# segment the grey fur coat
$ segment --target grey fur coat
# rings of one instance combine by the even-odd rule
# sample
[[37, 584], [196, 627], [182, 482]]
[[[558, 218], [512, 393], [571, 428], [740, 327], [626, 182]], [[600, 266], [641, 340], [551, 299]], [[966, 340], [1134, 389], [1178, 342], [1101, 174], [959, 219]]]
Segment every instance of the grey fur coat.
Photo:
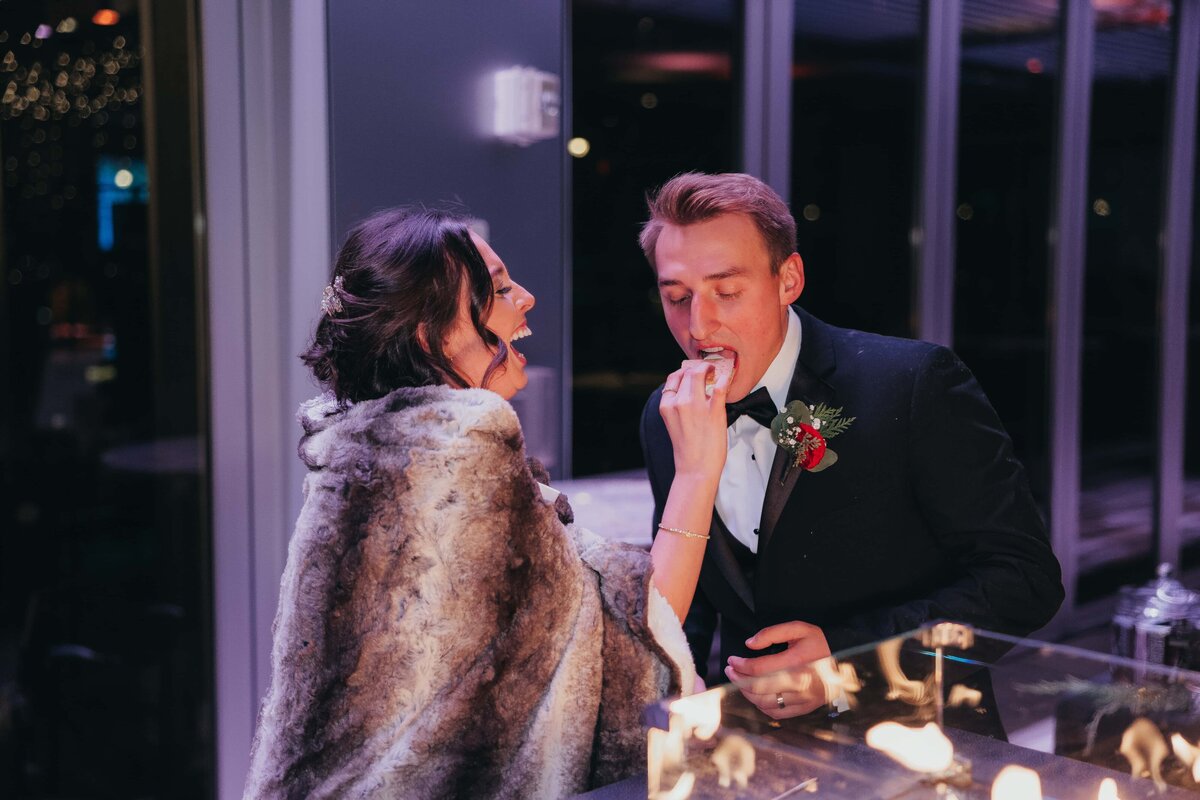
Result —
[[562, 797], [644, 770], [645, 747], [639, 712], [649, 702], [680, 689], [678, 669], [647, 628], [650, 556], [636, 547], [610, 545], [564, 521], [542, 497], [525, 460], [520, 424], [510, 406], [492, 392], [429, 387], [398, 390], [383, 398], [340, 408], [328, 395], [301, 406], [301, 457], [309, 468], [302, 511], [291, 541], [274, 628], [270, 686], [260, 713], [245, 798]]

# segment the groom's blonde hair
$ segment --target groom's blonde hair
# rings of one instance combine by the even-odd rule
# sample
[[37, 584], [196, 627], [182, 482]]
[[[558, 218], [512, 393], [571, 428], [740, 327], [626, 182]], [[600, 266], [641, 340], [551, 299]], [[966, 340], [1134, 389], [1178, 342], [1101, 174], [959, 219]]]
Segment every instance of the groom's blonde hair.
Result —
[[762, 236], [770, 258], [772, 274], [777, 274], [783, 263], [796, 249], [796, 223], [786, 204], [774, 190], [755, 177], [740, 173], [709, 174], [698, 172], [689, 172], [675, 176], [655, 192], [648, 193], [646, 198], [650, 216], [640, 232], [639, 243], [651, 267], [656, 270], [655, 251], [657, 240], [665, 223], [680, 226], [703, 222], [724, 214], [743, 214], [750, 218]]

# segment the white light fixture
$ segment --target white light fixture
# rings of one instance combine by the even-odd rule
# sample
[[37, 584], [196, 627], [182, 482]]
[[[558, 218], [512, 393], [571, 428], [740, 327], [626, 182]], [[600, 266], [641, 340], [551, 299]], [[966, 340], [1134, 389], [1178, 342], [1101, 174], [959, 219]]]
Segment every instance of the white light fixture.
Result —
[[537, 141], [554, 138], [559, 135], [561, 110], [560, 81], [558, 76], [529, 67], [513, 67], [495, 73], [493, 80], [495, 108], [493, 124], [493, 135], [502, 141], [520, 146], [527, 146]]

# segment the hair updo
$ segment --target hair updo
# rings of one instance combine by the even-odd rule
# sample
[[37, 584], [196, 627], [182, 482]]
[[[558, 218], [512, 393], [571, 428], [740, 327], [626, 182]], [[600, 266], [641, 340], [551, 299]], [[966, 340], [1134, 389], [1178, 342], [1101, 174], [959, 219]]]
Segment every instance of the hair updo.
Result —
[[300, 356], [319, 382], [343, 402], [356, 402], [380, 397], [398, 388], [446, 384], [463, 389], [471, 384], [453, 366], [443, 347], [458, 317], [460, 298], [466, 293], [472, 327], [484, 342], [498, 350], [482, 379], [484, 387], [508, 355], [505, 343], [484, 326], [494, 299], [491, 275], [471, 237], [466, 219], [446, 211], [400, 208], [378, 212], [355, 226], [336, 257], [331, 285], [311, 346]]

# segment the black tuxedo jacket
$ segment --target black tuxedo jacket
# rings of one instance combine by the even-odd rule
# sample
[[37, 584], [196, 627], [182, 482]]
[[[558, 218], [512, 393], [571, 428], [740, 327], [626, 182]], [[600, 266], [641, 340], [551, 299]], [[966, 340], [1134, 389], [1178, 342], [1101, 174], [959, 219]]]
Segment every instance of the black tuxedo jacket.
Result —
[[[829, 442], [839, 461], [819, 473], [784, 467], [787, 456], [781, 449], [775, 458], [762, 511], [757, 556], [739, 565], [734, 541], [714, 510], [712, 537], [706, 549], [696, 597], [684, 627], [702, 676], [719, 614], [722, 664], [731, 654], [750, 655], [744, 640], [765, 626], [798, 619], [821, 626], [833, 652], [913, 629], [928, 620], [947, 618], [1014, 635], [1024, 635], [1048, 623], [1063, 599], [1061, 572], [1007, 434], [972, 374], [950, 350], [936, 345], [833, 327], [799, 309], [803, 342], [787, 399], [827, 404], [856, 419], [847, 430]], [[658, 410], [661, 387], [650, 396], [641, 420], [641, 439], [655, 502], [655, 534], [674, 474], [673, 448]]]

